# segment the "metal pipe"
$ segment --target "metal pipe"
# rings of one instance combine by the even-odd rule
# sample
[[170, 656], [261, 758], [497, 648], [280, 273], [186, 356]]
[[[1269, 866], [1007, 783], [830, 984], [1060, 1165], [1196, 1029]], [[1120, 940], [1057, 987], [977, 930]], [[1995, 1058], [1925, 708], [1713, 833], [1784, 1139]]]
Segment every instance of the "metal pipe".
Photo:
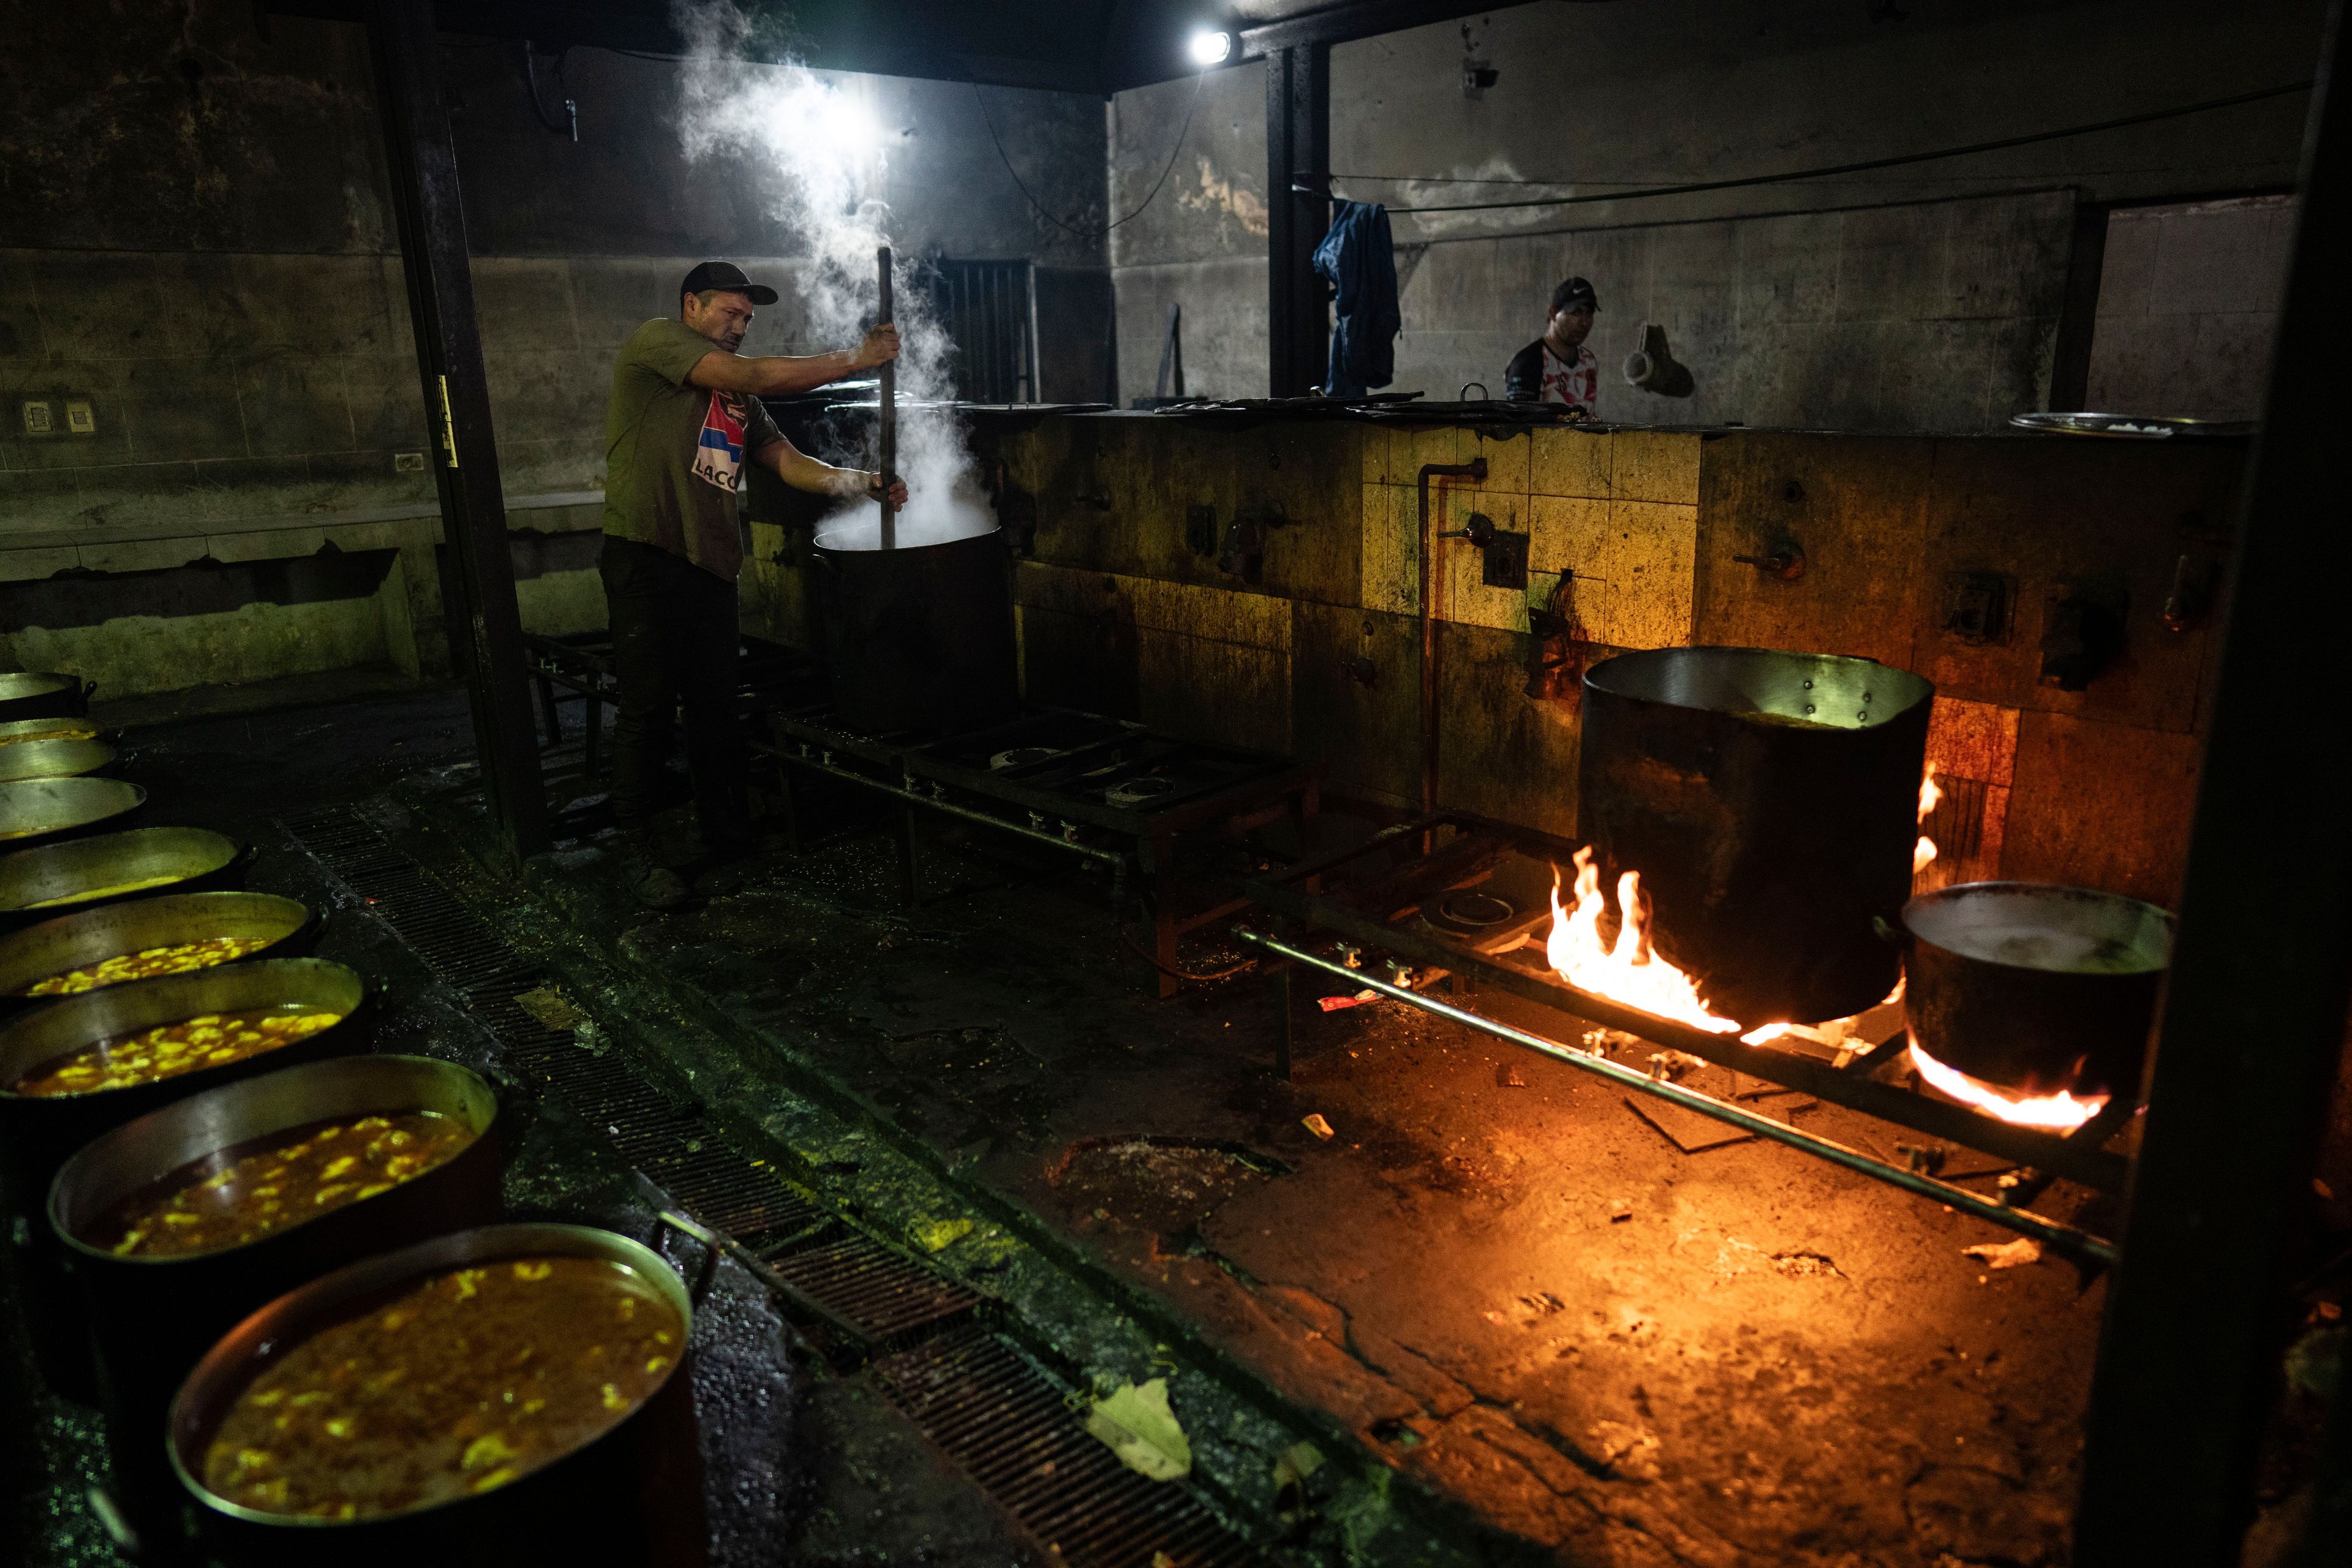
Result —
[[1487, 471], [1486, 460], [1481, 456], [1465, 464], [1428, 464], [1420, 468], [1418, 480], [1417, 574], [1420, 638], [1421, 810], [1424, 815], [1434, 812], [1438, 768], [1437, 685], [1437, 655], [1431, 587], [1432, 538], [1430, 518], [1430, 482], [1433, 477], [1467, 477], [1484, 480]]
[[819, 1300], [773, 1269], [755, 1253], [730, 1236], [706, 1226], [668, 1205], [668, 1194], [639, 1171], [630, 1173], [642, 1196], [655, 1206], [658, 1222], [715, 1252], [723, 1252], [732, 1258], [766, 1289], [782, 1298], [799, 1312], [823, 1323], [861, 1354], [871, 1351], [875, 1338], [859, 1324]]
[[[893, 549], [896, 543], [895, 510], [888, 494], [898, 477], [898, 420], [896, 404], [896, 361], [885, 361], [879, 368], [877, 403], [879, 497], [880, 514], [879, 542], [881, 549]], [[894, 320], [893, 257], [891, 247], [884, 246], [877, 248], [878, 283], [878, 321], [887, 324]]]
[[1749, 1132], [1779, 1142], [2036, 1239], [2069, 1256], [2103, 1265], [2114, 1263], [2117, 1254], [2112, 1243], [2073, 1226], [2006, 1205], [1927, 1174], [1892, 1165], [1855, 1150], [1711, 1096], [1568, 1047], [1378, 979], [1238, 925], [1232, 929], [1236, 940], [1340, 978], [1360, 989], [1369, 989], [1483, 1033]]
[[945, 814], [953, 816], [1124, 868], [1129, 858], [1121, 852], [1087, 845], [980, 811], [964, 807], [940, 798], [894, 786], [866, 775], [776, 748], [756, 747], [793, 766], [804, 768]]

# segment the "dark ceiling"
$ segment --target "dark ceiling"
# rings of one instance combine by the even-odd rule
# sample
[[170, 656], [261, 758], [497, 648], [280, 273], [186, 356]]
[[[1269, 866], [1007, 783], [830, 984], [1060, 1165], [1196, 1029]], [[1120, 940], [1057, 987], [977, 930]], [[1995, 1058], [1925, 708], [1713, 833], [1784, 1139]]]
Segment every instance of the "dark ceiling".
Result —
[[[1364, 37], [1496, 7], [1435, 0], [731, 0], [751, 25], [746, 58], [774, 62], [793, 58], [815, 68], [1101, 94], [1192, 74], [1187, 42], [1203, 27], [1235, 34], [1232, 62], [1259, 56], [1269, 48]], [[530, 40], [550, 50], [577, 45], [676, 56], [688, 47], [672, 25], [669, 0], [433, 0], [437, 24], [445, 33]], [[356, 20], [369, 0], [263, 0], [268, 9], [283, 14]]]

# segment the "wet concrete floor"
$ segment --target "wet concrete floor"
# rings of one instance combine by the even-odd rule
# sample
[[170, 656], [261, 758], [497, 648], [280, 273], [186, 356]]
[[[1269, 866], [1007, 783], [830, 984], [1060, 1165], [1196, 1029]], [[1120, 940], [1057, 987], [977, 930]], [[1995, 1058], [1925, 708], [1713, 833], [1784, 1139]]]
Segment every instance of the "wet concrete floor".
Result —
[[[695, 1067], [698, 1092], [757, 1103], [764, 1058], [817, 1073], [970, 1198], [1185, 1330], [1184, 1352], [1278, 1392], [1348, 1455], [1483, 1524], [1475, 1555], [1591, 1563], [2042, 1564], [2062, 1562], [2102, 1290], [2058, 1258], [2000, 1268], [1966, 1252], [2011, 1236], [1771, 1143], [1745, 1141], [1686, 1153], [1600, 1081], [1390, 1002], [1302, 1015], [1294, 1079], [1274, 1079], [1275, 987], [1252, 973], [1159, 1001], [1148, 968], [1118, 943], [1099, 879], [981, 836], [926, 824], [928, 902], [900, 910], [887, 824], [857, 803], [810, 790], [800, 816], [837, 829], [707, 886], [701, 907], [656, 916], [630, 907], [593, 842], [569, 847], [528, 881], [571, 931], [651, 987], [725, 1019], [733, 1046]], [[1803, 1126], [1893, 1155], [1895, 1130], [1823, 1106], [1791, 1111]], [[2059, 1188], [2040, 1206], [2096, 1228], [2113, 1216]], [[1210, 940], [1186, 952], [1195, 970], [1220, 969], [1238, 956]], [[1570, 1039], [1579, 1026], [1528, 1009], [1513, 1020]], [[1995, 1164], [1960, 1151], [1955, 1171]]]

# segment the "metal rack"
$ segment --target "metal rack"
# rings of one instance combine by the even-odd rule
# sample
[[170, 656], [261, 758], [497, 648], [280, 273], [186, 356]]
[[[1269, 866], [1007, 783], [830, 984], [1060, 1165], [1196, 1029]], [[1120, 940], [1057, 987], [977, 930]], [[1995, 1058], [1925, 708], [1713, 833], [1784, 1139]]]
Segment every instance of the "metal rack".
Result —
[[902, 803], [899, 837], [902, 896], [909, 906], [920, 900], [921, 884], [916, 823], [919, 811], [954, 817], [1111, 867], [1114, 909], [1123, 908], [1128, 876], [1136, 875], [1153, 922], [1152, 957], [1163, 996], [1174, 995], [1181, 982], [1177, 964], [1180, 938], [1245, 909], [1248, 898], [1213, 891], [1206, 906], [1180, 910], [1175, 870], [1179, 838], [1209, 831], [1230, 841], [1287, 816], [1304, 834], [1319, 809], [1319, 767], [1274, 754], [1167, 736], [1133, 722], [1068, 710], [1031, 706], [1012, 719], [965, 731], [872, 735], [849, 730], [819, 706], [772, 713], [773, 743], [755, 748], [782, 763], [786, 819], [796, 842], [799, 824], [788, 781], [794, 772], [829, 778]]

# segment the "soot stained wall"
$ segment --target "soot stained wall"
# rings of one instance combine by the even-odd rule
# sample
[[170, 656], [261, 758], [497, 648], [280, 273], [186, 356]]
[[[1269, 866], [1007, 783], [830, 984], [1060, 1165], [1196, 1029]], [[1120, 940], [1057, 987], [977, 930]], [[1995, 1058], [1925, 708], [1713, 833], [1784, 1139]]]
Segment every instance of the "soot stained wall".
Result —
[[[1448, 398], [1473, 379], [1497, 390], [1504, 359], [1540, 331], [1549, 284], [1576, 271], [1596, 283], [1603, 310], [1591, 342], [1603, 368], [1601, 413], [1623, 421], [1818, 425], [1897, 431], [1981, 429], [2046, 396], [2071, 249], [2073, 205], [2265, 192], [2292, 184], [2306, 98], [2294, 93], [2184, 119], [1852, 176], [1696, 195], [1508, 213], [1396, 217], [1404, 322], [1394, 387]], [[2112, 0], [1920, 0], [1886, 21], [1843, 0], [1665, 0], [1643, 5], [1525, 5], [1334, 49], [1331, 160], [1340, 194], [1400, 207], [1664, 184], [1837, 164], [2081, 124], [2304, 80], [2313, 68], [2323, 7], [2312, 0], [2268, 0], [2227, 7]], [[1253, 65], [1211, 75], [1169, 191], [1114, 239], [1123, 396], [1147, 392], [1169, 300], [1185, 308], [1187, 374], [1195, 388], [1230, 396], [1264, 390], [1264, 75]], [[1139, 200], [1187, 110], [1189, 81], [1119, 95], [1112, 134], [1114, 208]], [[1616, 369], [1643, 320], [1659, 322], [1697, 377], [1696, 396], [1669, 400], [1626, 387]], [[1461, 90], [1465, 51], [1498, 68], [1501, 79], [1476, 100]], [[1539, 189], [1436, 178], [1561, 181]]]
[[[0, 531], [139, 526], [429, 503], [430, 474], [394, 457], [425, 448], [415, 372], [362, 35], [352, 26], [271, 16], [229, 0], [119, 0], [93, 13], [0, 1]], [[791, 279], [803, 247], [773, 202], [775, 172], [757, 158], [687, 162], [677, 132], [679, 67], [595, 51], [572, 51], [564, 76], [581, 108], [581, 142], [550, 133], [532, 118], [518, 46], [448, 38], [443, 51], [509, 493], [580, 490], [602, 484], [601, 422], [612, 350], [638, 321], [674, 309], [676, 281], [702, 255], [730, 255]], [[1065, 329], [1048, 367], [1070, 383], [1049, 395], [1099, 396], [1106, 320], [1070, 321], [1103, 300], [1101, 242], [1071, 236], [1034, 215], [989, 144], [970, 88], [856, 77], [844, 89], [866, 100], [887, 142], [885, 199], [910, 251], [1038, 260]], [[1102, 207], [1103, 126], [1094, 101], [1065, 95], [990, 89], [989, 108], [1008, 153], [1042, 201], [1081, 226]], [[751, 346], [775, 353], [819, 349], [789, 302], [764, 315]], [[48, 403], [54, 429], [37, 434], [21, 415], [26, 401]], [[87, 401], [95, 427], [68, 431], [66, 405]], [[565, 96], [541, 61], [542, 102]]]

